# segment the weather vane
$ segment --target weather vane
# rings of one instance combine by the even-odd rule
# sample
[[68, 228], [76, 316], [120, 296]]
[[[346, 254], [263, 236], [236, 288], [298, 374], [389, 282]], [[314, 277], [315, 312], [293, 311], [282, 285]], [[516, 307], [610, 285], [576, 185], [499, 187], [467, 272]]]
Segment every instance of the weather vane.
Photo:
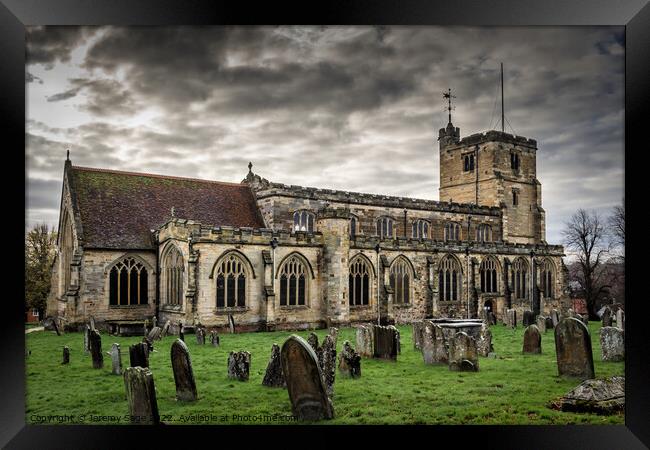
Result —
[[455, 107], [452, 107], [451, 103], [451, 99], [457, 97], [451, 94], [451, 89], [449, 88], [447, 93], [443, 93], [443, 98], [444, 98], [448, 100], [448, 106], [444, 109], [448, 110], [449, 123], [451, 123], [451, 111], [455, 109]]

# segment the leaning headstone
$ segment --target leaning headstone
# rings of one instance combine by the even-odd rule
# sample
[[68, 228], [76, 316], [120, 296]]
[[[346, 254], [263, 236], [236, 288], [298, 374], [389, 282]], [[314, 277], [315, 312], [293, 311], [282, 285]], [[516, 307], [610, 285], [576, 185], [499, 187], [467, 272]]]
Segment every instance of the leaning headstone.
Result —
[[535, 323], [535, 318], [533, 311], [529, 310], [525, 310], [523, 314], [523, 326], [526, 327]]
[[331, 335], [325, 335], [321, 349], [321, 368], [328, 395], [331, 399], [333, 397], [336, 368], [336, 354], [337, 354], [334, 340]]
[[161, 337], [165, 337], [169, 333], [169, 329], [171, 325], [171, 324], [170, 320], [167, 320], [162, 328]]
[[262, 383], [264, 386], [273, 387], [286, 387], [286, 382], [283, 374], [280, 356], [280, 347], [274, 343], [272, 347], [271, 357], [268, 364]]
[[118, 375], [122, 375], [122, 368], [121, 353], [120, 344], [116, 343], [112, 343], [111, 351], [106, 353], [111, 357], [112, 365], [112, 374]]
[[541, 334], [539, 328], [535, 325], [530, 325], [525, 329], [523, 343], [523, 353], [536, 354], [541, 353]]
[[449, 369], [453, 371], [479, 371], [478, 353], [475, 339], [464, 332], [457, 332], [451, 339], [449, 346]]
[[162, 330], [160, 327], [154, 326], [147, 336], [148, 340], [152, 342], [155, 340], [160, 340], [162, 335]]
[[616, 316], [616, 322], [617, 328], [621, 328], [619, 329], [625, 330], [625, 314], [623, 310], [619, 308], [617, 311]]
[[600, 341], [602, 356], [602, 361], [623, 361], [625, 356], [624, 339], [624, 332], [622, 329], [615, 327], [604, 327], [600, 329]]
[[216, 347], [220, 345], [220, 338], [217, 332], [218, 331], [212, 331], [210, 334], [210, 339], [211, 345]]
[[62, 328], [59, 320], [58, 317], [54, 317], [52, 321], [52, 324], [54, 328], [54, 330], [58, 336], [62, 335]]
[[560, 399], [558, 407], [563, 411], [567, 411], [585, 413], [593, 413], [607, 415], [622, 412], [625, 408], [625, 377], [617, 376], [604, 379], [587, 379]]
[[611, 309], [609, 307], [605, 307], [604, 311], [602, 315], [602, 327], [611, 327], [612, 325], [613, 320], [612, 313]]
[[558, 310], [554, 309], [551, 312], [551, 317], [553, 328], [559, 323], [559, 314]]
[[326, 389], [316, 355], [312, 348], [305, 340], [298, 336], [292, 335], [283, 344], [281, 352], [281, 360], [292, 408], [293, 415], [300, 420], [316, 421], [322, 419], [332, 419], [334, 415], [334, 410]]
[[235, 333], [235, 322], [233, 317], [230, 313], [228, 316], [228, 321], [230, 329], [230, 333], [233, 334]]
[[400, 333], [398, 329], [393, 325], [390, 325], [387, 327], [393, 329], [396, 337], [397, 349], [397, 354], [401, 354], [401, 342]]
[[62, 364], [69, 364], [70, 358], [69, 346], [64, 346], [63, 349], [63, 357]]
[[477, 343], [477, 350], [479, 355], [482, 356], [487, 357], [489, 353], [493, 352], [494, 350], [492, 342], [492, 334], [488, 324], [484, 322], [481, 327], [480, 333], [476, 343]]
[[561, 320], [555, 328], [555, 341], [558, 372], [560, 376], [568, 376], [586, 379], [595, 377], [591, 341], [588, 330], [579, 319], [568, 317]]
[[142, 367], [144, 368], [149, 367], [149, 357], [148, 346], [145, 342], [140, 342], [129, 347], [130, 367]]
[[356, 349], [362, 357], [372, 357], [374, 353], [373, 325], [362, 325], [356, 328]]
[[249, 352], [245, 351], [235, 352], [231, 351], [228, 360], [228, 378], [235, 379], [242, 381], [247, 381], [249, 378], [251, 355]]
[[152, 424], [157, 426], [160, 422], [153, 375], [149, 368], [137, 367], [128, 367], [124, 372], [124, 377], [126, 392], [127, 402], [129, 409], [130, 420], [132, 424]]
[[425, 322], [421, 321], [416, 321], [418, 322], [413, 322], [412, 327], [413, 329], [412, 334], [414, 349], [421, 350], [422, 342], [422, 335], [424, 331]]
[[171, 345], [171, 360], [176, 390], [176, 399], [180, 401], [189, 402], [197, 400], [197, 391], [189, 351], [184, 341], [178, 339]]
[[398, 338], [395, 327], [374, 325], [373, 327], [374, 343], [374, 352], [373, 356], [376, 358], [393, 360], [397, 360], [398, 348]]
[[351, 347], [350, 342], [346, 340], [343, 345], [343, 349], [339, 358], [339, 371], [341, 375], [345, 377], [358, 378], [361, 376], [361, 356]]
[[197, 344], [200, 345], [204, 345], [205, 343], [205, 330], [202, 328], [200, 327], [196, 329], [196, 334]]
[[101, 338], [99, 332], [96, 330], [92, 330], [89, 335], [90, 349], [92, 360], [93, 368], [98, 369], [103, 368], [103, 356], [101, 348]]
[[545, 333], [546, 331], [546, 318], [540, 315], [541, 316], [537, 316], [536, 323], [537, 328], [538, 328], [540, 333]]
[[89, 337], [90, 331], [90, 326], [86, 324], [84, 328], [84, 352], [86, 353], [90, 352], [90, 341]]

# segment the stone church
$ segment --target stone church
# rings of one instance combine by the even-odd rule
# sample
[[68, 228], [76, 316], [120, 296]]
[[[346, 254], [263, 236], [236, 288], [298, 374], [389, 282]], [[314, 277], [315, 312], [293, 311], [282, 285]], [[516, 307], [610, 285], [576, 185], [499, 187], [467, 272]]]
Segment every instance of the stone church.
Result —
[[98, 327], [112, 331], [138, 327], [155, 316], [160, 323], [226, 328], [231, 315], [239, 330], [301, 329], [348, 325], [357, 322], [407, 323], [429, 317], [482, 317], [490, 310], [502, 321], [508, 308], [533, 311], [537, 314], [568, 308], [567, 273], [562, 261], [563, 247], [546, 243], [540, 183], [536, 177], [537, 141], [497, 131], [475, 134], [463, 138], [451, 122], [439, 132], [440, 173], [439, 201], [322, 189], [271, 182], [251, 170], [240, 184], [74, 166], [68, 157], [65, 162], [56, 257], [47, 314], [62, 318], [67, 327], [74, 328], [93, 317]]

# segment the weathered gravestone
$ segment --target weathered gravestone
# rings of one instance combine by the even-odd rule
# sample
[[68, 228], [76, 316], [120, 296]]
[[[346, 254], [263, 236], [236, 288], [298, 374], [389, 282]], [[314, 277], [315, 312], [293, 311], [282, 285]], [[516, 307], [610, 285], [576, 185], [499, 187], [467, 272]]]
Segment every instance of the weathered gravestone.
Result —
[[316, 355], [312, 348], [305, 340], [298, 336], [292, 335], [283, 344], [281, 352], [281, 360], [292, 408], [293, 415], [300, 420], [316, 421], [322, 419], [331, 419], [335, 416], [332, 404], [328, 396]]
[[588, 330], [579, 319], [568, 317], [561, 320], [555, 328], [555, 341], [558, 372], [560, 376], [568, 376], [586, 379], [595, 377], [594, 370], [591, 342]]
[[615, 327], [604, 327], [600, 329], [600, 341], [602, 356], [602, 361], [623, 361], [625, 353], [624, 342], [624, 332], [622, 329]]
[[540, 333], [545, 333], [546, 331], [546, 319], [545, 317], [540, 315], [541, 316], [537, 316], [536, 323], [537, 328], [538, 328]]
[[143, 337], [142, 343], [146, 344], [148, 353], [152, 353], [154, 349], [153, 343], [147, 336]]
[[280, 347], [274, 343], [272, 347], [271, 355], [262, 383], [264, 386], [273, 387], [286, 387], [286, 382], [283, 374], [280, 353]]
[[161, 337], [164, 337], [168, 335], [171, 324], [170, 320], [167, 320], [162, 328]]
[[454, 335], [449, 343], [449, 369], [453, 371], [478, 371], [479, 369], [478, 353], [475, 339], [464, 332], [459, 332]]
[[525, 310], [523, 314], [523, 326], [526, 327], [535, 323], [535, 317], [533, 311], [529, 310]]
[[398, 348], [398, 338], [395, 327], [374, 325], [373, 327], [374, 343], [374, 352], [373, 356], [376, 358], [392, 360], [397, 360]]
[[372, 357], [374, 354], [374, 344], [373, 329], [373, 325], [360, 325], [356, 330], [356, 349], [359, 354], [363, 357]]
[[230, 333], [233, 334], [235, 333], [235, 322], [233, 317], [230, 313], [228, 316], [228, 321], [230, 329]]
[[141, 367], [145, 368], [149, 367], [149, 357], [148, 346], [146, 343], [140, 342], [129, 347], [130, 365], [132, 367]]
[[550, 316], [546, 316], [548, 317], [545, 317], [545, 330], [553, 329], [554, 327], [552, 319]]
[[481, 326], [480, 334], [477, 340], [477, 348], [478, 354], [482, 356], [487, 357], [489, 353], [493, 352], [494, 350], [492, 342], [492, 334], [488, 324], [484, 322]]
[[63, 357], [62, 364], [69, 364], [70, 358], [69, 346], [64, 346], [63, 349]]
[[314, 351], [318, 354], [319, 345], [318, 341], [318, 337], [314, 332], [310, 332], [309, 337], [308, 335], [307, 341]]
[[612, 414], [624, 411], [625, 407], [625, 377], [617, 376], [604, 379], [589, 379], [584, 381], [578, 386], [561, 398], [558, 407], [563, 411], [579, 412], [581, 413]]
[[86, 324], [84, 328], [84, 352], [86, 353], [90, 352], [90, 341], [89, 337], [90, 331], [90, 326]]
[[205, 330], [202, 328], [200, 327], [196, 329], [196, 336], [197, 344], [200, 345], [204, 345], [205, 343]]
[[182, 324], [179, 324], [179, 339], [183, 341], [184, 341], [184, 329]]
[[160, 327], [154, 326], [147, 336], [148, 341], [152, 342], [155, 340], [161, 340], [162, 330]]
[[95, 330], [96, 329], [94, 317], [91, 315], [89, 318], [90, 329], [93, 330]]
[[330, 398], [333, 397], [336, 368], [336, 348], [332, 336], [328, 334], [324, 338], [322, 346], [320, 350], [321, 358], [321, 368], [323, 376], [323, 381], [325, 382], [327, 393]]
[[553, 328], [555, 328], [559, 322], [559, 314], [558, 310], [554, 309], [551, 312], [551, 317]]
[[429, 321], [425, 321], [423, 324], [423, 328], [421, 342], [421, 347], [423, 358], [425, 364], [448, 363], [448, 352], [446, 346], [446, 342], [443, 331], [441, 327]]
[[58, 336], [62, 335], [63, 331], [63, 328], [59, 319], [58, 316], [52, 319], [52, 325], [54, 329], [54, 330]]
[[332, 338], [334, 342], [334, 347], [335, 349], [337, 345], [338, 335], [338, 328], [332, 327], [330, 327], [329, 330], [329, 334]]
[[116, 343], [113, 343], [111, 349], [107, 354], [111, 357], [112, 365], [112, 374], [118, 375], [122, 375], [122, 368], [121, 353], [120, 344]]
[[216, 347], [220, 345], [220, 339], [218, 334], [217, 331], [212, 331], [210, 334], [210, 339], [211, 345]]
[[530, 325], [525, 329], [523, 343], [523, 353], [536, 354], [541, 353], [541, 334], [539, 328], [535, 325]]
[[611, 309], [609, 307], [605, 307], [605, 308], [602, 315], [602, 327], [611, 327], [612, 325], [613, 320], [612, 313]]
[[396, 337], [397, 350], [397, 354], [401, 354], [401, 342], [400, 333], [398, 329], [393, 325], [390, 325], [387, 327], [393, 329]]
[[418, 321], [412, 323], [413, 330], [412, 334], [414, 349], [418, 350], [422, 348], [422, 342], [425, 323], [424, 321]]
[[247, 381], [249, 377], [251, 354], [246, 351], [235, 352], [231, 351], [228, 360], [228, 378], [235, 379], [241, 381]]
[[516, 328], [517, 324], [517, 317], [516, 310], [512, 309], [508, 309], [506, 313], [507, 319], [507, 325], [511, 328]]
[[157, 318], [158, 317], [154, 316], [152, 318], [152, 327], [155, 328], [157, 327]]
[[153, 375], [149, 368], [137, 367], [128, 367], [124, 372], [124, 377], [127, 401], [129, 409], [130, 420], [131, 424], [139, 424], [156, 425], [160, 423], [160, 419], [155, 390]]
[[361, 356], [351, 347], [350, 342], [346, 340], [343, 345], [343, 349], [339, 358], [339, 371], [341, 375], [345, 377], [358, 378], [361, 376]]
[[171, 345], [171, 360], [176, 390], [176, 398], [180, 401], [189, 402], [197, 400], [197, 391], [189, 351], [184, 341], [178, 339]]
[[617, 328], [619, 328], [623, 330], [625, 330], [625, 314], [623, 310], [619, 308], [617, 311], [616, 316], [616, 320]]
[[98, 369], [103, 368], [103, 356], [101, 348], [101, 338], [99, 332], [96, 330], [91, 330], [89, 336], [90, 350], [92, 358], [92, 362], [93, 368]]

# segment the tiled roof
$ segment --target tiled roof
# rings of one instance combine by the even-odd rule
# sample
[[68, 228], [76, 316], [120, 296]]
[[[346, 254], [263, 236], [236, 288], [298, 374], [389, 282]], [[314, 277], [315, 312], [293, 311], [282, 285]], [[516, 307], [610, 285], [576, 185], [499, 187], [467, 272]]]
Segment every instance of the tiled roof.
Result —
[[251, 191], [247, 185], [149, 174], [125, 172], [71, 166], [71, 188], [75, 197], [82, 224], [84, 248], [155, 249], [151, 231], [158, 228], [171, 218], [171, 208], [174, 207], [175, 217], [199, 221], [205, 225], [263, 228], [264, 224]]

